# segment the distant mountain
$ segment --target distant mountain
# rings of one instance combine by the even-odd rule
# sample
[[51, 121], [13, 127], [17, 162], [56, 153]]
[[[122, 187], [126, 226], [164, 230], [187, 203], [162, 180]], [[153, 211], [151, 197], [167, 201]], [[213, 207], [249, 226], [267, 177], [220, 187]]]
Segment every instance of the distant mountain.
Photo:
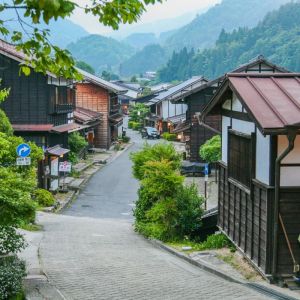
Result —
[[222, 2], [209, 9], [206, 13], [199, 15], [189, 24], [179, 29], [172, 35], [166, 39], [164, 45], [170, 52], [184, 48], [182, 47], [201, 49], [213, 46], [219, 35], [222, 29], [229, 31], [242, 26], [252, 27], [258, 24], [269, 11], [279, 8], [279, 6], [290, 1], [288, 0], [247, 0], [223, 0]]
[[299, 21], [300, 17], [300, 1], [285, 4], [278, 10], [270, 13], [255, 27], [251, 29], [243, 27], [233, 31], [232, 33], [221, 32], [215, 47], [209, 49], [205, 49], [195, 54], [193, 51], [189, 52], [185, 48], [178, 53], [174, 53], [172, 57], [164, 68], [160, 70], [159, 74], [161, 82], [166, 82], [174, 80], [184, 80], [194, 75], [203, 75], [209, 78], [215, 78], [260, 55], [263, 55], [274, 63], [284, 67], [292, 71], [300, 72], [300, 25]]
[[[64, 48], [69, 44], [74, 41], [78, 40], [80, 38], [89, 34], [84, 28], [80, 26], [67, 19], [59, 19], [56, 21], [50, 21], [49, 25], [42, 23], [37, 26], [41, 29], [50, 29], [50, 40], [53, 44], [58, 46]], [[10, 31], [15, 31], [13, 30], [24, 32], [21, 27], [18, 21], [17, 22], [17, 17], [14, 10], [5, 10], [1, 12], [1, 20], [10, 20], [4, 23], [8, 26]], [[25, 26], [27, 31], [31, 32], [31, 28]], [[26, 37], [26, 35], [23, 36]]]
[[152, 44], [158, 43], [158, 39], [156, 37], [154, 33], [135, 33], [130, 35], [122, 41], [124, 41], [126, 43], [137, 49], [141, 49], [146, 46]]
[[196, 16], [197, 12], [190, 12], [180, 16], [172, 18], [164, 19], [149, 23], [143, 23], [139, 22], [136, 24], [125, 25], [121, 25], [119, 30], [112, 32], [110, 36], [117, 39], [121, 40], [132, 34], [139, 33], [147, 33], [151, 32], [157, 36], [162, 32], [177, 29], [191, 22]]
[[126, 76], [137, 75], [142, 74], [147, 71], [155, 71], [159, 68], [165, 64], [168, 58], [163, 48], [159, 44], [149, 45], [145, 47], [120, 65], [120, 76]]
[[59, 20], [50, 22], [50, 26], [49, 27], [51, 34], [51, 35], [50, 39], [52, 43], [61, 47], [62, 48], [66, 48], [69, 43], [74, 42], [83, 37], [89, 35], [89, 33], [82, 27], [76, 24], [71, 21], [66, 19], [65, 20], [57, 19]]
[[82, 38], [77, 41], [72, 43], [67, 46], [67, 48], [77, 60], [83, 61], [87, 63], [95, 69], [96, 74], [101, 74], [102, 70], [107, 70], [115, 72], [119, 70], [119, 65], [133, 55], [135, 51], [131, 46], [117, 40], [99, 35], [94, 34]]

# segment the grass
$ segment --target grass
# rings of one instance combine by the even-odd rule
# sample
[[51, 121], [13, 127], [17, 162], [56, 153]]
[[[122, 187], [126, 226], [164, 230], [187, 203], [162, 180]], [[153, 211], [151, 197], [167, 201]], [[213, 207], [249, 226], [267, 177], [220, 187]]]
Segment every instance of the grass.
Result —
[[31, 224], [22, 224], [20, 227], [21, 229], [33, 232], [35, 232], [43, 230], [43, 226], [38, 224], [34, 224], [30, 223]]
[[223, 261], [231, 266], [244, 276], [244, 278], [248, 280], [254, 280], [261, 279], [261, 278], [258, 274], [251, 266], [241, 258], [237, 257], [238, 256], [234, 253], [230, 253], [226, 254], [217, 254], [217, 258]]
[[233, 246], [232, 245], [228, 238], [223, 234], [215, 234], [207, 237], [206, 241], [197, 243], [198, 242], [188, 241], [190, 240], [176, 242], [172, 242], [166, 243], [170, 246], [180, 251], [182, 251], [182, 247], [187, 246], [191, 247], [192, 249], [184, 252], [190, 253], [188, 252], [199, 251], [210, 250], [223, 248], [226, 247], [230, 248]]

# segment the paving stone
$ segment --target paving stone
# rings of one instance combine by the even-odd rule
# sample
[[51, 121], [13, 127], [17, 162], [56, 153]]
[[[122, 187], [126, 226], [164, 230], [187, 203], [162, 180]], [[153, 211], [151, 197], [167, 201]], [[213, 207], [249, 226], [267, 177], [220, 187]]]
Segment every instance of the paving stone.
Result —
[[130, 161], [128, 157], [130, 151], [136, 151], [143, 143], [139, 135], [128, 130], [136, 145], [94, 175], [78, 197], [64, 213], [59, 215], [40, 213], [39, 217], [41, 222], [44, 226], [45, 232], [40, 248], [40, 254], [43, 267], [50, 281], [62, 294], [67, 299], [85, 299], [152, 300], [203, 299], [207, 300], [214, 299], [231, 300], [240, 299], [263, 300], [268, 298], [239, 284], [229, 282], [204, 271], [154, 246], [134, 232], [132, 224], [133, 219], [130, 205], [137, 199], [138, 182], [132, 177]]

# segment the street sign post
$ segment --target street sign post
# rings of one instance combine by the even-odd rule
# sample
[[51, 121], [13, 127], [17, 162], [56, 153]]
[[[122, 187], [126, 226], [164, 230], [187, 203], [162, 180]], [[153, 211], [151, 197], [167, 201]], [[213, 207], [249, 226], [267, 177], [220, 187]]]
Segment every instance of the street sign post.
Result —
[[18, 157], [16, 160], [16, 165], [21, 166], [31, 165], [31, 158], [29, 157]]
[[17, 155], [20, 157], [28, 157], [30, 154], [31, 153], [31, 149], [29, 145], [28, 144], [22, 143], [23, 144], [19, 144], [16, 149]]
[[62, 162], [60, 162], [59, 165], [59, 172], [64, 172], [69, 173], [71, 172], [72, 164], [70, 162], [66, 161]]
[[205, 164], [204, 170], [205, 180], [204, 184], [205, 190], [205, 211], [207, 208], [207, 185], [208, 179], [209, 169], [209, 165], [207, 164]]
[[66, 173], [70, 173], [72, 169], [72, 164], [70, 162], [66, 161], [62, 162], [60, 162], [59, 165], [59, 172], [63, 172], [63, 178], [62, 191], [63, 191], [67, 190], [65, 188], [65, 181]]

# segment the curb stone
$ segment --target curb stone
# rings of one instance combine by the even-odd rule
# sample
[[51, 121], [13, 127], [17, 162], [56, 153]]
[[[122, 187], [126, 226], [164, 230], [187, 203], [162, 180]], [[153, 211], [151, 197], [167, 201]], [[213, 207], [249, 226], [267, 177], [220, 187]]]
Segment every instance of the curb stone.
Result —
[[242, 284], [246, 283], [225, 273], [217, 270], [214, 268], [203, 262], [196, 261], [191, 258], [185, 254], [181, 253], [159, 241], [154, 239], [147, 239], [151, 244], [162, 249], [167, 251], [172, 254], [192, 264], [195, 266], [199, 267], [204, 270], [215, 275], [224, 279], [230, 282], [241, 284]]
[[295, 298], [294, 295], [291, 296], [287, 294], [283, 294], [282, 291], [278, 291], [271, 287], [267, 287], [263, 285], [240, 280], [223, 272], [221, 272], [215, 268], [203, 262], [196, 261], [191, 258], [185, 254], [181, 253], [173, 248], [166, 245], [162, 242], [158, 240], [153, 239], [149, 239], [145, 239], [154, 246], [162, 249], [186, 261], [191, 264], [204, 270], [221, 278], [233, 283], [240, 284], [249, 288], [250, 289], [255, 290], [260, 293], [268, 296], [271, 298], [281, 300], [296, 300], [299, 298]]

